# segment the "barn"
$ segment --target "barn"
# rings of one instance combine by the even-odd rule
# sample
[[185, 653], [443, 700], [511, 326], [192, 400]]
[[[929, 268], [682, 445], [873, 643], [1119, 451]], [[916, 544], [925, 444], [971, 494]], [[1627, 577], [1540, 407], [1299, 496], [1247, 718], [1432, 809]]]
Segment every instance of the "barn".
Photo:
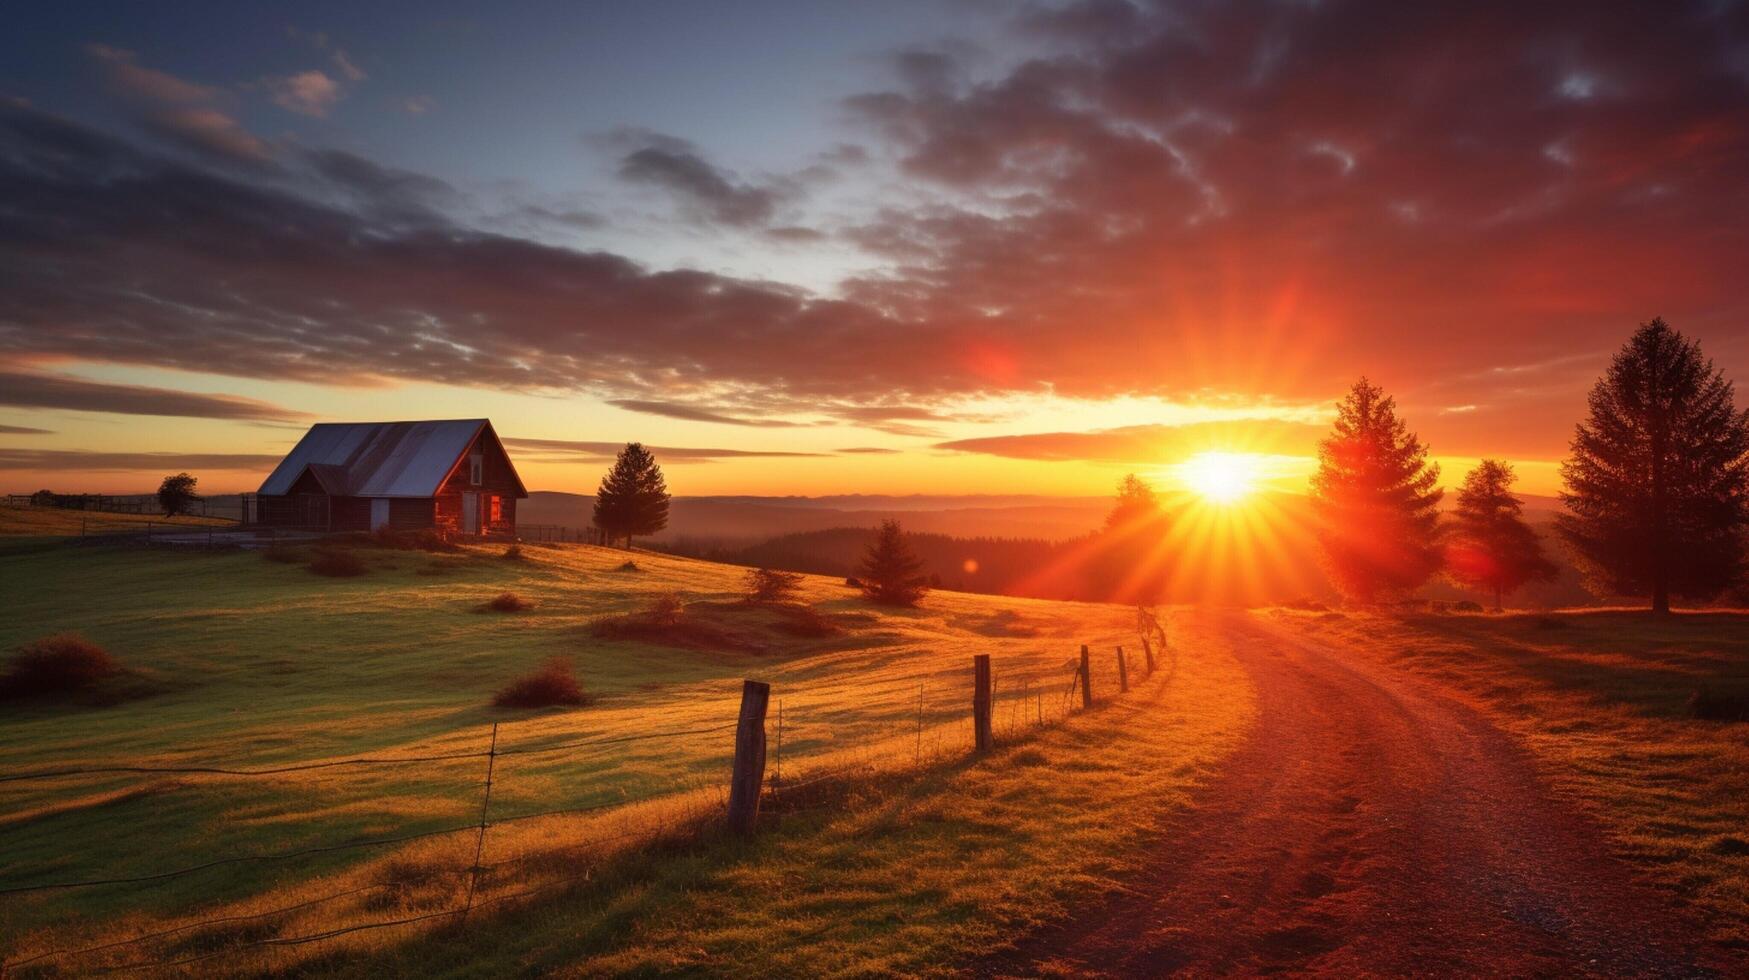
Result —
[[487, 419], [314, 424], [259, 488], [253, 519], [263, 525], [344, 531], [390, 529], [436, 529], [450, 535], [504, 537], [516, 534], [516, 501], [529, 496], [499, 438]]

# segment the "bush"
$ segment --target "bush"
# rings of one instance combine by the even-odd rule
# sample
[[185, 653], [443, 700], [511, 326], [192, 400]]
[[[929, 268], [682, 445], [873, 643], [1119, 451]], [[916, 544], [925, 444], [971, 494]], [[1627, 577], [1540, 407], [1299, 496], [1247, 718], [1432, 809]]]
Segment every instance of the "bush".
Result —
[[683, 610], [683, 604], [678, 594], [670, 592], [658, 595], [652, 601], [646, 615], [649, 622], [656, 625], [672, 625], [680, 620]]
[[765, 568], [758, 568], [748, 572], [745, 579], [748, 602], [780, 602], [794, 600], [802, 581], [802, 576], [796, 573]]
[[1688, 706], [1691, 716], [1700, 720], [1731, 722], [1749, 722], [1749, 689], [1726, 690], [1714, 688], [1703, 688], [1695, 691], [1689, 700]]
[[502, 557], [508, 560], [520, 560], [524, 559], [524, 554], [519, 544], [513, 543], [507, 547]]
[[270, 562], [285, 564], [296, 564], [301, 563], [307, 559], [307, 554], [301, 549], [282, 544], [273, 544], [262, 550], [261, 554], [263, 559]]
[[511, 592], [504, 592], [483, 605], [483, 610], [507, 613], [521, 612], [533, 608], [533, 603]]
[[1466, 613], [1479, 613], [1483, 611], [1483, 607], [1479, 604], [1473, 601], [1467, 600], [1461, 600], [1451, 604], [1450, 609], [1455, 612]]
[[356, 577], [366, 574], [367, 568], [362, 560], [350, 551], [334, 548], [317, 549], [307, 568], [313, 573], [327, 577]]
[[846, 578], [844, 583], [847, 587], [860, 590], [863, 586], [863, 584], [858, 578], [851, 576]]
[[122, 669], [106, 651], [76, 633], [63, 633], [37, 640], [20, 647], [4, 675], [0, 675], [0, 698], [26, 698], [52, 696], [84, 692], [121, 673]]
[[565, 705], [582, 706], [593, 700], [587, 696], [576, 679], [571, 662], [567, 658], [555, 657], [546, 662], [537, 670], [516, 680], [495, 694], [493, 701], [494, 706], [509, 708], [534, 708]]
[[780, 611], [782, 617], [778, 629], [789, 635], [802, 638], [823, 638], [841, 635], [843, 631], [841, 627], [809, 606], [798, 604], [785, 604], [774, 607]]
[[617, 570], [623, 572], [636, 572], [640, 570], [638, 565], [633, 561], [629, 560], [617, 567]]
[[416, 550], [430, 552], [455, 552], [461, 550], [459, 546], [450, 541], [441, 533], [434, 529], [400, 530], [385, 527], [360, 535], [355, 539], [362, 543], [392, 550]]

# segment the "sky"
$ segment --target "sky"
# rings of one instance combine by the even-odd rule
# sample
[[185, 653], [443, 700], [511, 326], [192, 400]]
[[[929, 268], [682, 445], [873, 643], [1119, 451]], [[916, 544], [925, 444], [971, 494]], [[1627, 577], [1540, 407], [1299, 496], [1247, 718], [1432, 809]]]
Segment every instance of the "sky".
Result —
[[1454, 485], [1478, 457], [1513, 460], [1525, 492], [1550, 494], [1588, 389], [1637, 324], [1661, 315], [1740, 381], [1749, 371], [1749, 3], [1595, 3], [955, 1], [938, 3], [36, 4], [8, 11], [0, 38], [0, 491], [149, 492], [165, 472], [193, 471], [209, 493], [252, 489], [312, 421], [491, 417], [531, 488], [591, 492], [615, 443], [652, 444], [677, 494], [1105, 493], [1128, 471], [1170, 484], [1195, 453], [1254, 453], [1274, 482], [1301, 487], [1340, 394], [1362, 374], [1385, 387]]

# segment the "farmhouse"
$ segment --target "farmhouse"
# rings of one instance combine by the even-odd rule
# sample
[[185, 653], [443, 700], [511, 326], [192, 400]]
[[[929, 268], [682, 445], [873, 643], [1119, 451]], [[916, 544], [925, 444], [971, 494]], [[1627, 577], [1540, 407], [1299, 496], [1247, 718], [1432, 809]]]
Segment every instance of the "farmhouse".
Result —
[[258, 524], [333, 530], [437, 529], [453, 535], [514, 536], [517, 500], [529, 496], [488, 419], [458, 420], [314, 424], [258, 490], [254, 519]]

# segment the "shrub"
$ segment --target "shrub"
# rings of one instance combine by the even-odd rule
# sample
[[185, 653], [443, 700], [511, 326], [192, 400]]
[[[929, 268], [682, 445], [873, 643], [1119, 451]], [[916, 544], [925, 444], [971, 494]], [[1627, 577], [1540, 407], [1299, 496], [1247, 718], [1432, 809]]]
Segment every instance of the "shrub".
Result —
[[1728, 690], [1715, 688], [1703, 688], [1695, 691], [1689, 700], [1688, 707], [1692, 717], [1702, 720], [1732, 722], [1749, 722], [1749, 689]]
[[511, 592], [504, 592], [484, 604], [483, 610], [507, 613], [521, 612], [533, 608], [533, 603]]
[[652, 601], [646, 614], [650, 623], [657, 625], [673, 625], [679, 621], [683, 612], [683, 604], [678, 594], [671, 592], [658, 595]]
[[22, 645], [0, 679], [0, 698], [26, 698], [61, 695], [84, 692], [123, 671], [106, 651], [76, 633], [61, 633]]
[[263, 559], [270, 562], [285, 564], [297, 564], [306, 560], [307, 554], [301, 549], [282, 544], [273, 544], [262, 550], [261, 554]]
[[863, 586], [863, 584], [858, 578], [851, 576], [846, 578], [844, 583], [847, 587], [860, 590]]
[[312, 573], [328, 577], [354, 577], [366, 574], [367, 568], [363, 561], [350, 551], [334, 548], [317, 549], [309, 563], [308, 568]]
[[837, 636], [844, 632], [841, 627], [809, 606], [798, 604], [786, 604], [775, 607], [781, 612], [782, 618], [778, 628], [785, 634], [802, 638], [823, 638]]
[[748, 572], [745, 579], [748, 602], [780, 602], [794, 600], [802, 581], [802, 576], [796, 573], [766, 568], [758, 568]]
[[617, 567], [617, 571], [628, 572], [636, 572], [640, 570], [638, 565], [633, 561], [629, 560]]
[[460, 547], [447, 539], [443, 534], [434, 529], [398, 530], [384, 527], [360, 536], [361, 543], [394, 550], [417, 550], [429, 552], [459, 552]]
[[524, 554], [519, 544], [513, 543], [507, 547], [502, 556], [505, 560], [520, 560], [524, 559]]
[[535, 708], [564, 705], [579, 706], [589, 703], [592, 699], [587, 696], [576, 679], [571, 662], [565, 657], [553, 657], [533, 672], [517, 679], [495, 694], [493, 701], [494, 706], [509, 708]]
[[1482, 606], [1474, 601], [1466, 600], [1461, 600], [1451, 604], [1450, 609], [1455, 612], [1468, 613], [1479, 613], [1483, 611]]

